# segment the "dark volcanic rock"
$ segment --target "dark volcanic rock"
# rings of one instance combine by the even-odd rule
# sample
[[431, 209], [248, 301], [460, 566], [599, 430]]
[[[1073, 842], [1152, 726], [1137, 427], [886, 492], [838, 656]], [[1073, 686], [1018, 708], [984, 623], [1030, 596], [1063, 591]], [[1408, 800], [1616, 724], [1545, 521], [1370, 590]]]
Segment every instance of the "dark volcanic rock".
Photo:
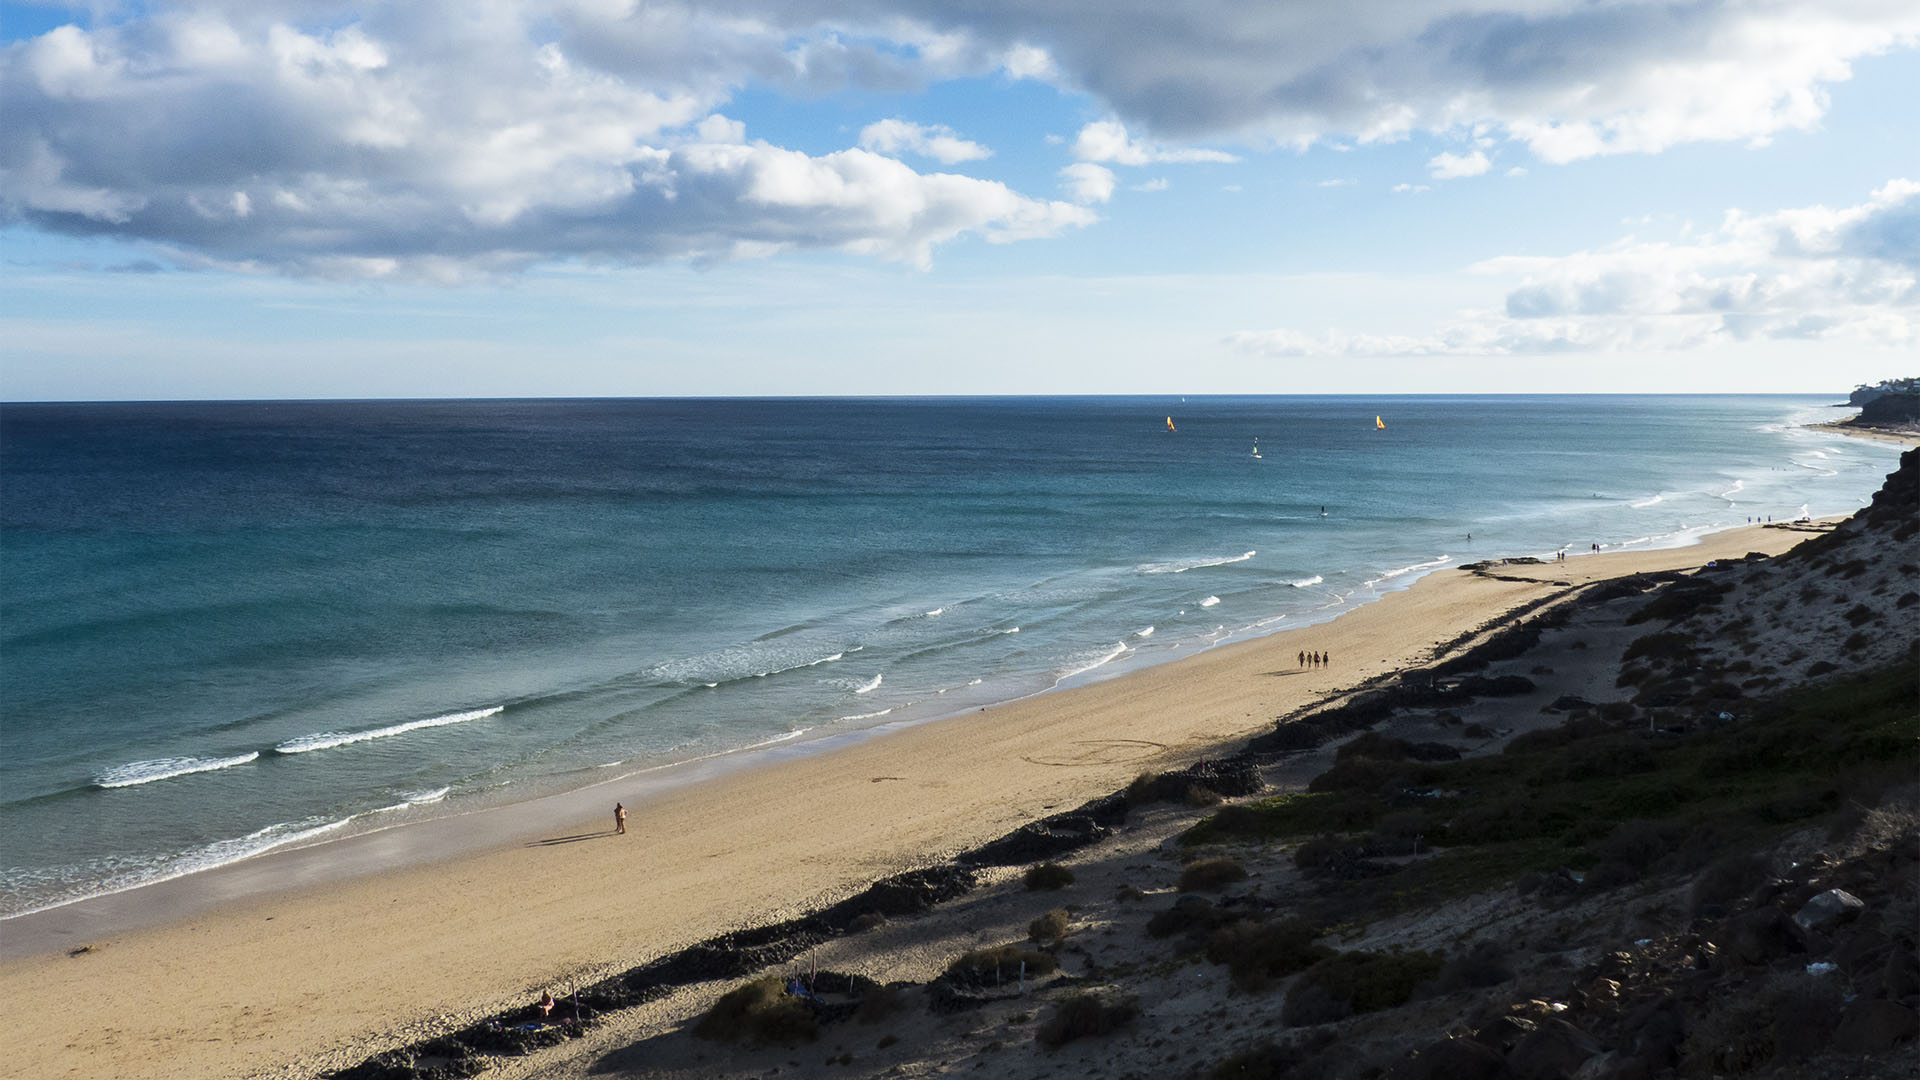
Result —
[[1558, 1018], [1543, 1020], [1537, 1028], [1519, 1041], [1507, 1056], [1507, 1067], [1516, 1080], [1559, 1080], [1573, 1075], [1584, 1062], [1602, 1051], [1600, 1045], [1583, 1030]]
[[982, 867], [1019, 865], [1037, 862], [1086, 846], [1111, 834], [1111, 829], [1084, 815], [1066, 814], [1031, 823], [959, 856], [957, 861], [964, 866]]
[[1846, 1053], [1861, 1054], [1882, 1053], [1914, 1038], [1920, 1031], [1920, 1017], [1914, 1010], [1895, 1002], [1880, 1000], [1858, 1000], [1847, 1008], [1834, 1035], [1834, 1048]]
[[833, 905], [819, 914], [818, 919], [829, 928], [842, 933], [863, 915], [891, 917], [918, 913], [970, 891], [978, 881], [974, 871], [955, 866], [941, 866], [906, 872], [877, 882], [861, 893]]
[[1507, 1080], [1511, 1075], [1500, 1051], [1472, 1039], [1448, 1038], [1428, 1046], [1413, 1058], [1396, 1066], [1386, 1074], [1388, 1080]]

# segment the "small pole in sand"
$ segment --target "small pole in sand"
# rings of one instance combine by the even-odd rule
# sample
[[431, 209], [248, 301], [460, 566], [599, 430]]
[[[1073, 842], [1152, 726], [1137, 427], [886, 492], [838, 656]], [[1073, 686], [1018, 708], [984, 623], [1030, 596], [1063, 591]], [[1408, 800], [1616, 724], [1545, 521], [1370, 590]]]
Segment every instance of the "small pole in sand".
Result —
[[1026, 963], [1023, 959], [1020, 964], [1019, 977], [1019, 994], [1023, 996], [1025, 992], [1024, 985]]

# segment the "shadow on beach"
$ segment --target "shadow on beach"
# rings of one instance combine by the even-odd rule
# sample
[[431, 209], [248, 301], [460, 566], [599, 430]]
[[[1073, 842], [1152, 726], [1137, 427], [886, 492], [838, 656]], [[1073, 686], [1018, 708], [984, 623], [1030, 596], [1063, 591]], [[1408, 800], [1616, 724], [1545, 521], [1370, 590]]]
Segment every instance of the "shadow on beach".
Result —
[[609, 830], [558, 837], [546, 838], [529, 842], [524, 846], [552, 846], [608, 837], [619, 835], [615, 830]]

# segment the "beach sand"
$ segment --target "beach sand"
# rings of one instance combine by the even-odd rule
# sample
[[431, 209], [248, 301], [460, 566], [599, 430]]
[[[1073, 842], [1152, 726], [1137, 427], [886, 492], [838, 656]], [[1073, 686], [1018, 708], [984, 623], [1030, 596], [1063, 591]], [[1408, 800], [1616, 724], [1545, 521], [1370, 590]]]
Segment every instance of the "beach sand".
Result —
[[[1227, 646], [1125, 676], [743, 768], [708, 765], [667, 786], [634, 778], [528, 805], [504, 807], [259, 859], [168, 884], [0, 923], [0, 995], [30, 1005], [0, 1066], [0, 1074], [24, 1077], [314, 1075], [484, 1013], [639, 963], [720, 931], [779, 919], [843, 896], [886, 874], [935, 861], [1031, 820], [1125, 786], [1140, 771], [1181, 766], [1268, 728], [1274, 718], [1369, 678], [1422, 663], [1438, 645], [1567, 584], [1790, 548], [1811, 532], [1750, 526], [1711, 535], [1694, 547], [1576, 557], [1564, 563], [1499, 568], [1501, 579], [1448, 569], [1330, 622]], [[1329, 651], [1330, 667], [1303, 671], [1294, 659], [1300, 649]], [[610, 836], [616, 799], [632, 812], [627, 836]]]

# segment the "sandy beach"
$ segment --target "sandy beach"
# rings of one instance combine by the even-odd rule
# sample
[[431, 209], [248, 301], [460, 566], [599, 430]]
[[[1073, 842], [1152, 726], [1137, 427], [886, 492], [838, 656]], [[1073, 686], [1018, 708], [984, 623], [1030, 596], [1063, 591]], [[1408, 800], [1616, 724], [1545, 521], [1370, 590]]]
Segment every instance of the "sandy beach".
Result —
[[[1712, 534], [1693, 547], [1575, 557], [1564, 563], [1500, 568], [1498, 578], [1446, 569], [1332, 622], [1224, 647], [1126, 676], [851, 742], [825, 751], [768, 755], [749, 768], [713, 763], [668, 785], [637, 778], [542, 800], [274, 855], [183, 880], [1, 923], [0, 987], [12, 1000], [50, 1003], [18, 1037], [0, 1072], [19, 1077], [314, 1075], [448, 1024], [643, 961], [727, 928], [758, 924], [841, 897], [877, 878], [970, 847], [1022, 823], [1122, 787], [1140, 771], [1184, 765], [1269, 726], [1274, 718], [1331, 693], [1421, 662], [1438, 645], [1564, 586], [1622, 574], [1685, 567], [1756, 551], [1779, 554], [1813, 533], [1795, 528], [1749, 527]], [[1331, 666], [1302, 671], [1295, 654], [1306, 648], [1331, 654]], [[611, 835], [614, 801], [632, 811], [627, 836]]]

